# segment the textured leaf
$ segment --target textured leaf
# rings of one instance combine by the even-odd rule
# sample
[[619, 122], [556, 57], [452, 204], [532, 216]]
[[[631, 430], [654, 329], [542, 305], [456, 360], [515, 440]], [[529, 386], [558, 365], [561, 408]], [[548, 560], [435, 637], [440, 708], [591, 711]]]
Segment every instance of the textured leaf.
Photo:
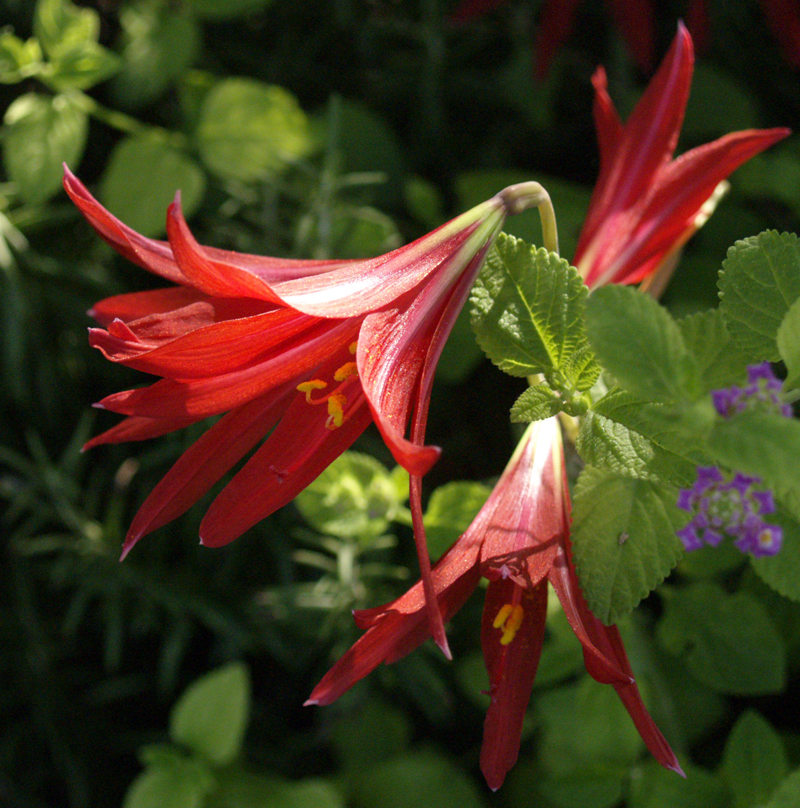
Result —
[[600, 363], [625, 389], [645, 400], [671, 402], [696, 398], [700, 392], [699, 368], [696, 361], [685, 345], [680, 328], [666, 310], [649, 297], [632, 288], [620, 286], [609, 286], [595, 290], [586, 304], [586, 320], [588, 337]]
[[88, 130], [88, 119], [85, 112], [77, 106], [70, 94], [47, 96], [36, 93], [28, 93], [16, 99], [8, 108], [4, 117], [5, 125], [3, 159], [7, 173], [27, 202], [34, 204], [44, 202], [60, 190], [64, 162], [75, 168], [83, 153]]
[[511, 409], [511, 421], [515, 423], [536, 421], [545, 419], [555, 415], [563, 409], [563, 400], [559, 394], [551, 389], [545, 382], [526, 389], [517, 399]]
[[589, 390], [600, 372], [589, 351], [582, 322], [587, 290], [577, 271], [557, 256], [542, 249], [537, 250], [522, 240], [502, 234], [484, 265], [472, 293], [472, 322], [480, 345], [492, 361], [503, 371], [515, 376], [528, 376], [542, 372], [554, 388], [569, 392]]
[[690, 485], [695, 479], [697, 466], [708, 461], [696, 440], [687, 439], [679, 430], [669, 428], [663, 419], [654, 417], [655, 411], [624, 391], [614, 390], [595, 403], [582, 419], [577, 444], [578, 452], [587, 465], [611, 469], [631, 476], [660, 480], [682, 486]]
[[763, 717], [749, 709], [740, 716], [727, 738], [722, 764], [722, 772], [734, 797], [733, 808], [753, 808], [766, 804], [788, 772], [788, 761], [783, 742], [777, 733]]
[[203, 101], [195, 135], [202, 158], [208, 168], [220, 176], [248, 182], [264, 179], [285, 167], [287, 163], [298, 159], [309, 153], [312, 143], [308, 120], [294, 96], [282, 88], [247, 78], [232, 78], [221, 81], [210, 90]]
[[126, 138], [117, 145], [111, 155], [101, 182], [100, 196], [104, 204], [131, 227], [147, 236], [160, 236], [166, 229], [166, 209], [180, 189], [184, 214], [189, 218], [200, 204], [205, 188], [205, 174], [191, 158], [160, 140], [152, 139]]
[[683, 549], [675, 533], [685, 522], [685, 517], [676, 506], [677, 492], [673, 487], [650, 480], [640, 480], [618, 472], [588, 467], [579, 478], [574, 497], [572, 533], [574, 558], [581, 586], [591, 610], [606, 624], [613, 624], [629, 612], [662, 581], [677, 562]]
[[721, 309], [714, 309], [679, 319], [677, 323], [683, 336], [686, 346], [696, 359], [699, 370], [702, 389], [706, 392], [721, 389], [745, 381], [748, 359], [732, 338], [727, 329]]
[[776, 343], [777, 331], [790, 306], [800, 297], [800, 246], [796, 235], [785, 233], [779, 235], [776, 231], [765, 231], [758, 235], [735, 243], [728, 251], [718, 283], [722, 308], [729, 331], [744, 352], [755, 360], [779, 361], [780, 356]]
[[777, 331], [776, 340], [779, 353], [787, 368], [788, 373], [784, 385], [784, 389], [791, 390], [800, 388], [800, 298], [790, 306]]
[[171, 740], [186, 746], [203, 759], [217, 765], [230, 764], [239, 754], [249, 718], [250, 706], [250, 682], [246, 667], [240, 663], [233, 663], [203, 676], [190, 685], [175, 704], [170, 716], [169, 733]]
[[763, 605], [755, 598], [744, 592], [729, 595], [718, 586], [707, 582], [699, 582], [679, 590], [667, 590], [665, 601], [665, 613], [658, 625], [657, 635], [662, 645], [670, 654], [682, 656], [690, 672], [701, 682], [724, 694], [750, 696], [780, 692], [786, 685], [786, 653], [779, 634]]
[[754, 412], [744, 412], [716, 423], [709, 437], [709, 447], [721, 463], [734, 469], [760, 477], [767, 486], [778, 489], [800, 492], [800, 476], [798, 472], [797, 462], [800, 457], [800, 421], [777, 415]]
[[397, 489], [387, 469], [378, 461], [368, 455], [347, 451], [331, 464], [296, 498], [295, 503], [306, 521], [316, 530], [323, 534], [352, 539], [358, 538], [367, 541], [386, 532], [390, 522], [394, 519], [401, 502]]

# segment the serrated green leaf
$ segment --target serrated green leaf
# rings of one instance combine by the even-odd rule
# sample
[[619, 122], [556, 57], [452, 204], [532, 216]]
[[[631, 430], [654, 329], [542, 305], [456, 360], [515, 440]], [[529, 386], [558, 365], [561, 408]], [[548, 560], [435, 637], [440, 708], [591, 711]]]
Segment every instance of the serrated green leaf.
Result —
[[171, 740], [187, 747], [203, 759], [217, 765], [230, 764], [239, 754], [249, 718], [250, 706], [250, 683], [247, 669], [242, 663], [232, 663], [203, 676], [191, 684], [175, 704], [170, 715], [169, 732]]
[[42, 55], [41, 48], [37, 40], [33, 38], [23, 41], [8, 30], [0, 32], [0, 83], [16, 83], [39, 72]]
[[563, 400], [559, 393], [553, 390], [544, 382], [526, 389], [516, 400], [511, 409], [511, 421], [515, 423], [536, 421], [545, 419], [555, 415], [563, 409]]
[[776, 336], [777, 347], [781, 357], [787, 368], [787, 377], [784, 383], [784, 390], [793, 390], [800, 387], [800, 298], [792, 303], [780, 324]]
[[502, 370], [514, 376], [528, 376], [542, 372], [553, 387], [568, 393], [590, 390], [600, 372], [589, 351], [582, 323], [583, 310], [588, 290], [576, 270], [556, 255], [541, 248], [537, 250], [522, 240], [501, 233], [489, 256], [472, 291], [472, 321], [479, 343], [487, 355]]
[[722, 763], [722, 772], [734, 797], [733, 808], [756, 808], [765, 804], [788, 772], [788, 762], [785, 748], [781, 738], [764, 718], [753, 710], [748, 710], [740, 716], [727, 738]]
[[402, 501], [398, 495], [398, 489], [388, 471], [380, 462], [367, 455], [349, 451], [344, 453], [331, 464], [296, 498], [295, 503], [302, 515], [313, 528], [323, 534], [368, 542], [386, 532]]
[[755, 360], [779, 361], [780, 356], [776, 343], [777, 331], [790, 306], [800, 297], [800, 246], [796, 235], [787, 233], [779, 234], [775, 231], [765, 231], [758, 235], [735, 243], [728, 251], [718, 283], [722, 308], [729, 331], [744, 352]]
[[657, 410], [618, 388], [597, 401], [581, 420], [577, 444], [578, 452], [587, 465], [610, 469], [632, 476], [659, 480], [681, 486], [689, 485], [695, 480], [697, 466], [707, 462], [708, 458], [696, 441], [689, 438], [679, 429], [669, 429], [669, 423], [662, 419], [655, 417]]
[[120, 13], [120, 23], [122, 28], [121, 67], [111, 86], [114, 95], [118, 102], [128, 107], [140, 107], [156, 99], [177, 79], [188, 69], [198, 54], [201, 44], [201, 32], [196, 19], [186, 12], [186, 8], [170, 4], [161, 5], [148, 2], [140, 2], [124, 6]]
[[777, 509], [775, 513], [767, 515], [764, 519], [769, 523], [778, 525], [782, 531], [782, 543], [780, 551], [776, 555], [750, 559], [754, 570], [763, 581], [778, 593], [796, 602], [800, 602], [800, 495], [796, 492], [783, 492], [779, 490], [775, 492]]
[[800, 455], [800, 421], [777, 415], [755, 412], [742, 412], [728, 419], [720, 419], [713, 428], [708, 439], [709, 448], [720, 463], [730, 468], [760, 477], [769, 488], [800, 492], [800, 475], [797, 468], [797, 460]]
[[786, 685], [786, 655], [782, 641], [766, 610], [757, 599], [744, 592], [729, 595], [718, 586], [708, 582], [697, 582], [683, 589], [665, 591], [665, 612], [657, 628], [657, 636], [665, 650], [675, 656], [682, 656], [690, 672], [701, 682], [724, 694], [750, 696], [780, 692]]
[[247, 78], [232, 78], [221, 81], [212, 88], [203, 99], [195, 135], [202, 159], [210, 170], [222, 177], [236, 179], [246, 182], [261, 180], [284, 168], [286, 164], [307, 155], [313, 146], [308, 120], [294, 96], [282, 88]]
[[668, 402], [696, 399], [701, 390], [699, 369], [696, 361], [685, 345], [680, 328], [666, 310], [649, 297], [632, 288], [613, 285], [595, 290], [586, 303], [586, 320], [588, 337], [600, 363], [625, 389], [645, 400]]
[[184, 757], [174, 752], [171, 757], [165, 755], [136, 778], [126, 793], [122, 808], [200, 808], [204, 805], [206, 796], [214, 787], [214, 777], [201, 761]]
[[100, 197], [105, 206], [134, 229], [147, 236], [159, 236], [166, 228], [166, 209], [174, 199], [176, 191], [180, 191], [184, 215], [190, 217], [200, 204], [205, 188], [205, 174], [191, 158], [160, 140], [130, 137], [119, 142], [112, 152], [100, 184]]
[[88, 42], [98, 42], [100, 19], [96, 10], [88, 7], [79, 7], [68, 0], [37, 0], [34, 17], [34, 34], [47, 55], [51, 58]]
[[439, 486], [431, 495], [424, 517], [429, 552], [432, 558], [436, 559], [450, 547], [469, 526], [491, 492], [491, 488], [476, 482], [458, 481]]
[[721, 309], [713, 309], [682, 318], [677, 321], [687, 348], [695, 357], [699, 370], [702, 389], [707, 392], [724, 388], [745, 381], [748, 359], [729, 334]]
[[782, 782], [773, 795], [771, 799], [764, 808], [796, 808], [800, 802], [800, 769], [793, 772], [786, 778]]
[[687, 520], [676, 506], [677, 492], [674, 487], [654, 481], [636, 479], [618, 472], [588, 467], [580, 474], [573, 501], [572, 526], [573, 554], [582, 589], [592, 612], [607, 625], [613, 624], [628, 613], [663, 580], [676, 563], [682, 551], [676, 532]]
[[16, 99], [8, 108], [4, 117], [5, 128], [3, 158], [5, 169], [25, 200], [33, 205], [44, 202], [60, 190], [63, 171], [62, 164], [77, 165], [83, 153], [88, 131], [88, 120], [85, 112], [79, 108], [69, 94], [50, 96], [34, 93], [29, 93]]

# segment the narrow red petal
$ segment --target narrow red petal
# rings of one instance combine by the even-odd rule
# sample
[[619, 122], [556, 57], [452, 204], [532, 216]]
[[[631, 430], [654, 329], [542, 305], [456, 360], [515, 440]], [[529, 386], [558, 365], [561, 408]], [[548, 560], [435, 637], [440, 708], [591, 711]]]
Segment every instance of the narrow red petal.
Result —
[[340, 428], [326, 429], [327, 412], [325, 407], [308, 404], [302, 394], [298, 394], [272, 434], [214, 500], [200, 526], [201, 541], [205, 546], [216, 547], [229, 543], [258, 522], [289, 502], [355, 441], [372, 420], [361, 391], [354, 391], [345, 410], [346, 419]]
[[123, 558], [140, 538], [181, 515], [202, 496], [249, 451], [276, 423], [286, 406], [286, 398], [294, 391], [290, 385], [230, 412], [215, 424], [188, 449], [180, 457], [149, 495], [138, 511], [129, 529], [123, 549]]
[[185, 427], [200, 419], [181, 417], [148, 418], [133, 416], [125, 419], [113, 427], [92, 438], [82, 447], [82, 451], [86, 451], [97, 446], [124, 442], [145, 440], [161, 436]]
[[[533, 588], [523, 590], [521, 597], [515, 598], [515, 591], [520, 589], [513, 581], [500, 579], [489, 584], [482, 619], [481, 639], [485, 661], [490, 680], [490, 704], [485, 718], [480, 761], [480, 766], [489, 787], [495, 790], [500, 788], [508, 772], [515, 764], [518, 758], [523, 720], [529, 702], [543, 643], [547, 610], [547, 582], [543, 581]], [[502, 630], [493, 627], [493, 622], [503, 605], [514, 603], [518, 599], [523, 611], [522, 622], [512, 640], [506, 645], [501, 645]]]

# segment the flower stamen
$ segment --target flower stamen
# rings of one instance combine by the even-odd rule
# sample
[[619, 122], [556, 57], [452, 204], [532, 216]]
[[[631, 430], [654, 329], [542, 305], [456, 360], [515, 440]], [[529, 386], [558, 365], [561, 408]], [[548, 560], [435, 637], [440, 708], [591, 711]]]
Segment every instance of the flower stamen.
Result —
[[504, 605], [498, 612], [493, 622], [493, 628], [502, 629], [503, 633], [500, 640], [500, 644], [505, 646], [511, 643], [522, 624], [524, 617], [524, 608], [519, 604], [514, 605], [509, 603]]

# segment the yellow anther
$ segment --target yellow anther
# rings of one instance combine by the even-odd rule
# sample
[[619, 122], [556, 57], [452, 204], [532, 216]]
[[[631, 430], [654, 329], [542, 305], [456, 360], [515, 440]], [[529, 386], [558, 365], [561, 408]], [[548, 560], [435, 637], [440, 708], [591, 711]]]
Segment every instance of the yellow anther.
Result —
[[349, 349], [350, 354], [355, 355], [357, 351], [358, 344], [357, 341], [352, 343], [350, 343], [348, 351]]
[[327, 400], [327, 407], [329, 416], [325, 425], [327, 429], [334, 429], [342, 426], [344, 422], [344, 407], [347, 399], [343, 394], [333, 393]]
[[493, 623], [494, 628], [502, 628], [503, 632], [500, 641], [500, 645], [507, 645], [512, 642], [524, 619], [524, 611], [521, 605], [506, 604], [499, 611]]
[[351, 377], [358, 375], [357, 362], [347, 362], [336, 370], [334, 374], [334, 381], [341, 382]]
[[498, 612], [493, 623], [493, 628], [498, 629], [504, 624], [513, 611], [513, 606], [510, 604], [505, 604]]
[[313, 403], [311, 396], [314, 391], [327, 387], [327, 383], [325, 381], [317, 379], [313, 379], [299, 384], [296, 389], [300, 392], [305, 393], [307, 403]]

